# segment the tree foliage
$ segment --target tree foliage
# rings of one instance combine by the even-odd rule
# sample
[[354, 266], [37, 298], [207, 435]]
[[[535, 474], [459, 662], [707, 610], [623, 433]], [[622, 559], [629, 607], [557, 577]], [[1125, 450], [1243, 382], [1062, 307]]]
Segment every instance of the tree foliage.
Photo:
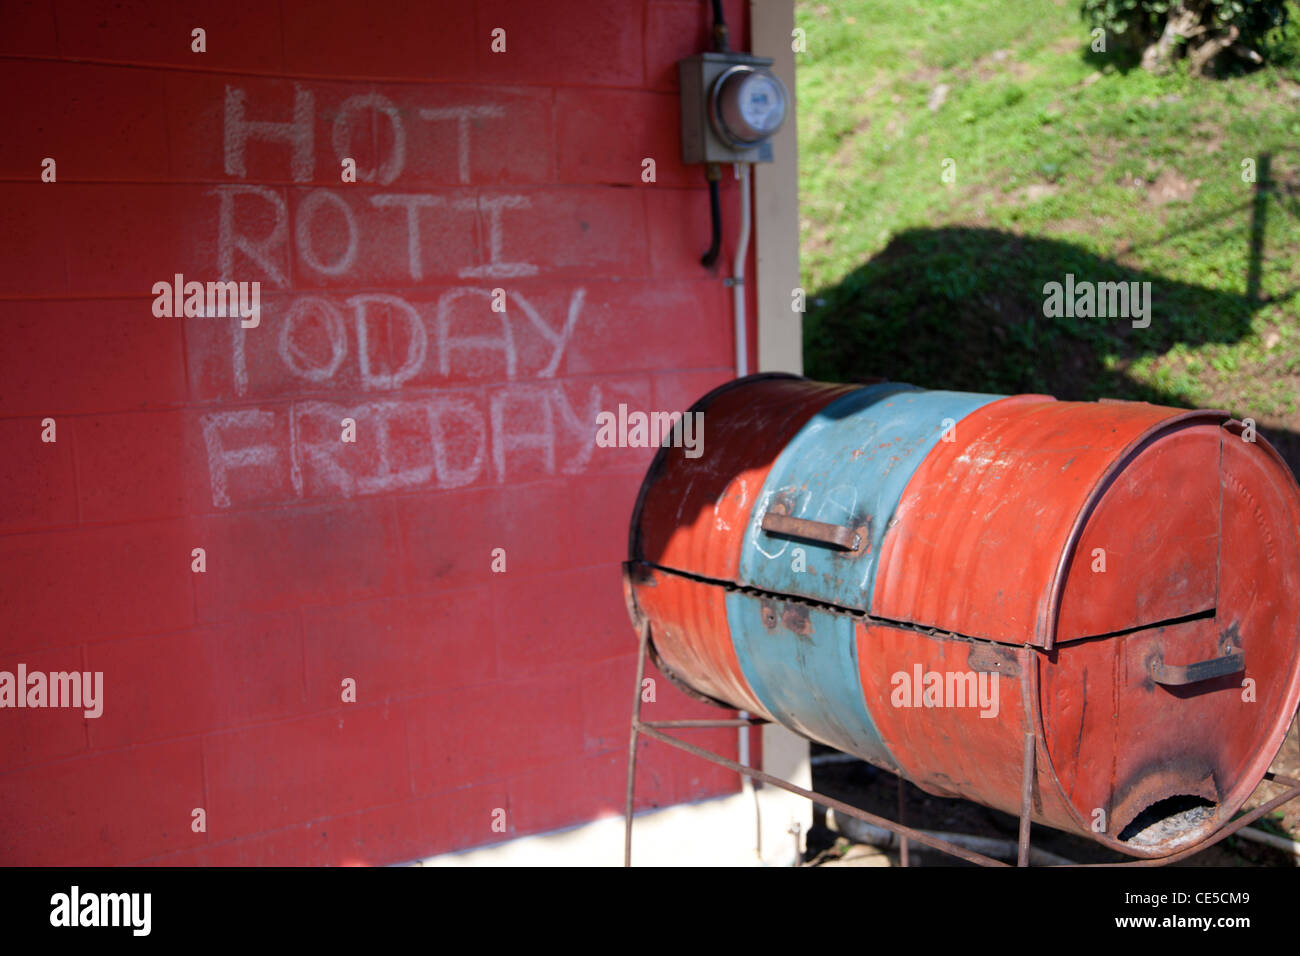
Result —
[[1283, 29], [1288, 19], [1287, 0], [1082, 0], [1081, 12], [1085, 20], [1132, 47], [1140, 55], [1142, 67], [1155, 72], [1167, 71], [1175, 59], [1186, 55], [1192, 75], [1203, 75], [1216, 69], [1230, 57], [1257, 65], [1262, 63], [1267, 38], [1272, 31]]

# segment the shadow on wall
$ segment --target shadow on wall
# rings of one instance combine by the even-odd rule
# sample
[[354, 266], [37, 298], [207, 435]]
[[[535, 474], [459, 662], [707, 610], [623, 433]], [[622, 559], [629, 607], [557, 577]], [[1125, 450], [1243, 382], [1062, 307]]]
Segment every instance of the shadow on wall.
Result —
[[[1264, 185], [1253, 199], [1249, 263], [1244, 296], [1175, 281], [1098, 256], [1071, 243], [973, 226], [907, 230], [896, 235], [885, 249], [833, 286], [813, 293], [804, 328], [805, 375], [823, 381], [860, 381], [881, 376], [927, 388], [1010, 394], [1029, 392], [1048, 394], [1063, 400], [1128, 399], [1189, 408], [1186, 398], [1134, 380], [1126, 371], [1141, 356], [1162, 354], [1177, 344], [1234, 343], [1249, 334], [1254, 310], [1298, 294], [1294, 289], [1269, 299], [1260, 296], [1262, 241], [1269, 190]], [[1083, 283], [1125, 283], [1140, 295], [1149, 282], [1149, 324], [1144, 327], [1131, 302], [1128, 316], [1085, 316], [1045, 313], [1045, 285], [1069, 282], [1072, 275], [1076, 300]], [[1260, 423], [1259, 430], [1300, 474], [1300, 434]], [[1207, 216], [1191, 228], [1199, 228], [1234, 211], [1226, 210]], [[1268, 157], [1260, 157], [1260, 184], [1268, 184]], [[1226, 409], [1239, 417], [1251, 415], [1250, 409]]]

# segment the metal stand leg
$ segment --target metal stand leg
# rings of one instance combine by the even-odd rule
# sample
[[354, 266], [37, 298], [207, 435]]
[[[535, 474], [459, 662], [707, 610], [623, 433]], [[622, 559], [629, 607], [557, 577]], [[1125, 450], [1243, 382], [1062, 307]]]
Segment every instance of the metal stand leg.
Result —
[[642, 628], [640, 637], [633, 710], [630, 731], [625, 813], [625, 840], [624, 867], [631, 867], [632, 825], [633, 821], [636, 760], [642, 696], [642, 686], [648, 649], [648, 638], [650, 625], [647, 621]]
[[[898, 823], [906, 826], [905, 799], [905, 780], [900, 774], [897, 778], [897, 801]], [[899, 843], [900, 863], [902, 867], [909, 867], [909, 841], [905, 835], [899, 834]]]
[[[638, 666], [637, 693], [630, 741], [628, 795], [626, 815], [625, 864], [630, 865], [632, 810], [636, 744], [640, 735], [658, 741], [745, 776], [806, 798], [821, 806], [890, 831], [900, 837], [900, 850], [911, 841], [981, 866], [1004, 866], [1008, 864], [949, 842], [934, 834], [913, 829], [902, 823], [876, 816], [820, 793], [804, 789], [770, 774], [746, 766], [663, 733], [662, 729], [693, 729], [746, 726], [762, 723], [762, 719], [749, 719], [640, 721], [640, 684], [643, 679], [647, 636], [642, 634], [642, 654]], [[1087, 867], [1159, 867], [1187, 858], [1224, 839], [1285, 803], [1300, 798], [1300, 781], [1270, 772], [1264, 778], [1287, 788], [1284, 793], [1236, 819], [1208, 840], [1167, 857], [1118, 863], [1080, 864]], [[1025, 733], [1025, 754], [1017, 865], [1028, 866], [1036, 745], [1034, 733]], [[904, 809], [900, 784], [900, 818]]]
[[1036, 739], [1033, 732], [1026, 732], [1025, 737], [1022, 790], [1017, 863], [1017, 867], [1027, 867], [1029, 863], [1030, 830], [1031, 824], [1033, 784], [1034, 780]]

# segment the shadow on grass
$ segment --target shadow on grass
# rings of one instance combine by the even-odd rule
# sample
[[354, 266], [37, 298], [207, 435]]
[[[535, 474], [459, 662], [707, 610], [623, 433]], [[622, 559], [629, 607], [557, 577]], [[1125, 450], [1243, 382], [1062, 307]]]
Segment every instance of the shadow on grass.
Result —
[[[832, 287], [813, 293], [805, 323], [805, 373], [816, 380], [850, 381], [881, 377], [929, 388], [1009, 394], [1028, 392], [1049, 394], [1064, 400], [1094, 400], [1105, 396], [1187, 408], [1181, 396], [1134, 380], [1125, 371], [1137, 357], [1163, 354], [1177, 344], [1234, 343], [1250, 333], [1252, 312], [1264, 302], [1255, 294], [1241, 295], [1203, 288], [1118, 264], [1067, 242], [983, 228], [947, 227], [898, 233], [885, 249]], [[1045, 317], [1045, 284], [1066, 282], [1067, 273], [1077, 282], [1150, 283], [1150, 325], [1135, 329], [1131, 318]], [[1281, 452], [1295, 472], [1300, 470], [1300, 435], [1261, 427], [1261, 431]], [[1248, 288], [1257, 294], [1260, 230], [1253, 231]], [[1250, 410], [1228, 409], [1244, 416]]]
[[1126, 76], [1131, 71], [1140, 68], [1141, 48], [1127, 38], [1111, 35], [1106, 37], [1106, 51], [1102, 52], [1092, 49], [1092, 39], [1087, 39], [1081, 46], [1081, 56], [1084, 62], [1098, 72], [1105, 72], [1112, 70]]

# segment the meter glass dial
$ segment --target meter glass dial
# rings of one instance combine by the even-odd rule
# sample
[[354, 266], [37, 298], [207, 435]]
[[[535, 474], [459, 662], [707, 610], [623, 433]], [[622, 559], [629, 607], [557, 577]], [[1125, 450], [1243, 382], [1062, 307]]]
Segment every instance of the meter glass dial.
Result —
[[710, 114], [715, 130], [720, 138], [734, 146], [751, 147], [767, 139], [779, 129], [784, 119], [786, 104], [785, 90], [780, 81], [768, 71], [738, 64], [724, 73], [716, 80], [710, 105]]
[[739, 108], [741, 116], [749, 127], [766, 137], [775, 132], [781, 124], [784, 112], [784, 99], [782, 91], [776, 81], [768, 74], [755, 72], [748, 75], [742, 82], [739, 92]]

